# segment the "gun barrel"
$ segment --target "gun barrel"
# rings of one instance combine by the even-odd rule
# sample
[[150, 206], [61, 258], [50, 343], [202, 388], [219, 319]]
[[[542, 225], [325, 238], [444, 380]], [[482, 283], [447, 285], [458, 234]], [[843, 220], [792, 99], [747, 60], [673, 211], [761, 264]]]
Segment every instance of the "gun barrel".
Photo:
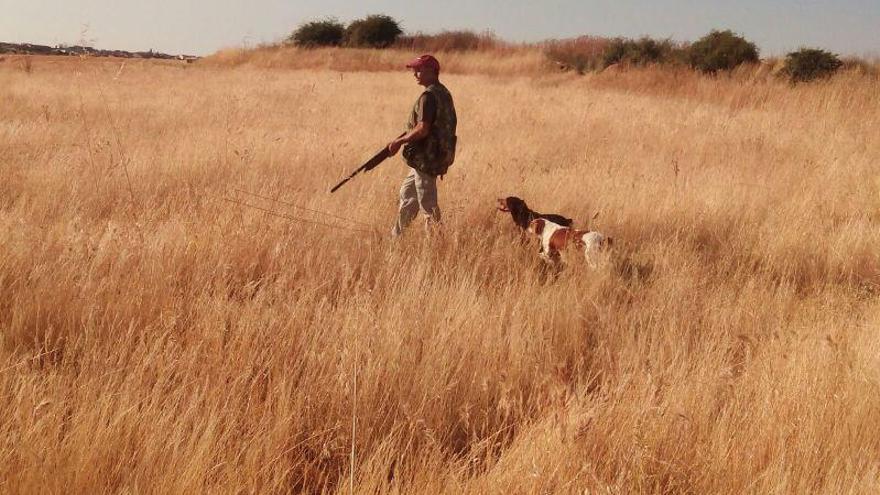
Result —
[[[330, 190], [330, 194], [334, 192], [356, 175], [362, 171], [369, 171], [376, 167], [389, 157], [390, 153], [386, 145], [365, 163], [353, 172]], [[397, 137], [399, 138], [407, 134], [404, 132]]]
[[339, 189], [339, 188], [350, 180], [354, 176], [351, 176], [344, 179], [336, 185], [330, 190], [330, 193], [332, 193]]

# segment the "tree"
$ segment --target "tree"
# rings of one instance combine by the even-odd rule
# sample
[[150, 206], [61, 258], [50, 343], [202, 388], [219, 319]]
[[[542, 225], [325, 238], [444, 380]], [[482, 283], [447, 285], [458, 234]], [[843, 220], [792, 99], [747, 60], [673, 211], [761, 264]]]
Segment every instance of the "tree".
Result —
[[287, 41], [297, 46], [306, 47], [329, 46], [337, 46], [341, 44], [343, 40], [345, 32], [345, 27], [335, 19], [329, 18], [326, 19], [313, 21], [302, 24], [291, 34]]
[[758, 50], [755, 44], [729, 30], [721, 31], [714, 30], [690, 46], [688, 50], [688, 63], [694, 68], [703, 72], [714, 73], [720, 70], [730, 70], [744, 63], [755, 63], [759, 61]]
[[782, 73], [789, 78], [790, 82], [794, 83], [803, 82], [809, 82], [821, 78], [829, 77], [834, 73], [842, 66], [842, 62], [837, 55], [820, 49], [802, 48], [797, 51], [788, 53], [786, 57]]
[[365, 18], [353, 21], [348, 27], [345, 32], [345, 44], [354, 47], [383, 48], [390, 46], [395, 42], [402, 31], [397, 21], [391, 17], [386, 15], [370, 15]]

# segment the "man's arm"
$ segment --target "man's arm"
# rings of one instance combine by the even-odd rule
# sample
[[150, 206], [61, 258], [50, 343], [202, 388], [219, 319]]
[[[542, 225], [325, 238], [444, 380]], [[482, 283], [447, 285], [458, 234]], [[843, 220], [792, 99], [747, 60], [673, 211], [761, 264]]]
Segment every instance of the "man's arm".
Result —
[[419, 121], [414, 128], [403, 136], [389, 143], [388, 150], [392, 156], [396, 154], [402, 145], [424, 139], [430, 132], [434, 120], [436, 116], [436, 102], [433, 95], [429, 93], [425, 93], [420, 99], [419, 104]]

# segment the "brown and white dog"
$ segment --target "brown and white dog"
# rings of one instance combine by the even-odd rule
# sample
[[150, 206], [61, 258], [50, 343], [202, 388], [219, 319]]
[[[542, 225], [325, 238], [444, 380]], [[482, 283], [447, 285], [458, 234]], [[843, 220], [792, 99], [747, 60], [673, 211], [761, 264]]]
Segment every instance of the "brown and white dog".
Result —
[[527, 231], [538, 236], [541, 241], [540, 256], [546, 260], [554, 263], [561, 260], [561, 252], [567, 247], [572, 245], [583, 251], [586, 260], [590, 266], [597, 267], [599, 255], [613, 244], [613, 239], [595, 231], [579, 230], [559, 225], [545, 219], [539, 218], [531, 221], [528, 226]]
[[503, 198], [497, 198], [497, 210], [510, 213], [513, 221], [518, 227], [524, 230], [528, 228], [530, 222], [535, 219], [542, 218], [561, 226], [570, 227], [573, 223], [572, 219], [556, 214], [540, 213], [530, 209], [523, 199], [513, 196]]

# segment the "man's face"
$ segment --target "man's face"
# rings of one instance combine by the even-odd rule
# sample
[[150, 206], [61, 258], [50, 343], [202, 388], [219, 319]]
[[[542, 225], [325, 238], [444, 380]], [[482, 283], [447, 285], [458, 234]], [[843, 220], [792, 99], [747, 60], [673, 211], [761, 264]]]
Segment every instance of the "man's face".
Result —
[[419, 85], [425, 86], [429, 85], [437, 79], [437, 74], [433, 69], [425, 68], [414, 68], [413, 70], [414, 76]]

